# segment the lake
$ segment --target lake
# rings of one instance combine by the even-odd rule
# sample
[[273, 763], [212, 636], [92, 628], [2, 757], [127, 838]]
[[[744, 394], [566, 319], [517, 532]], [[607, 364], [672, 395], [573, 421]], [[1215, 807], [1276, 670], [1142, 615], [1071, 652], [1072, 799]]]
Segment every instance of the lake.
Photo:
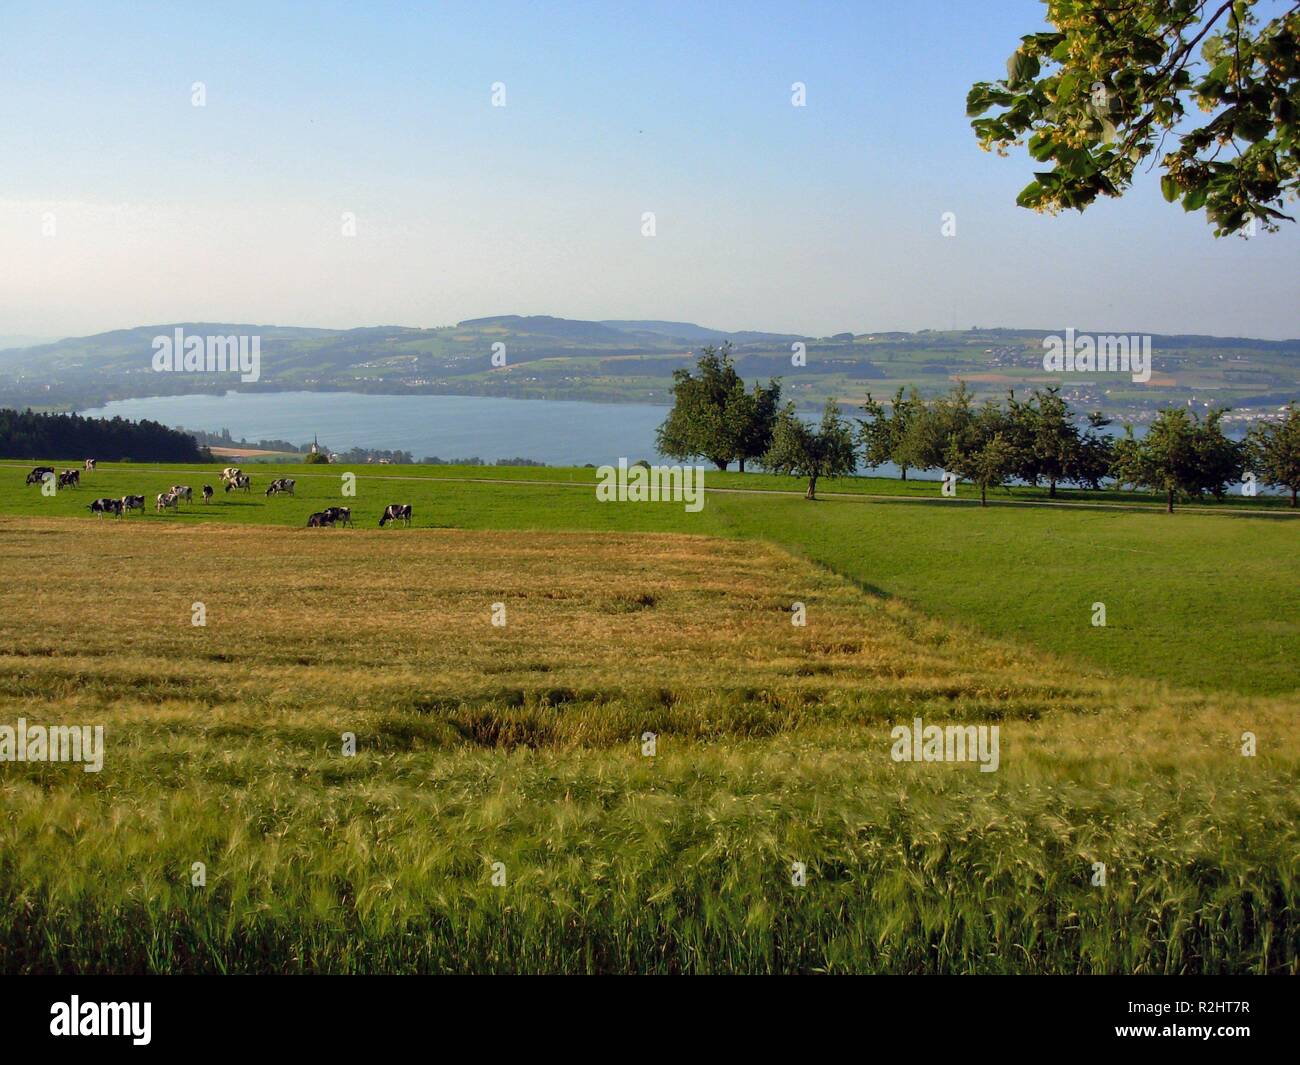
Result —
[[227, 428], [237, 440], [281, 439], [301, 445], [316, 436], [334, 451], [355, 447], [408, 451], [418, 461], [430, 455], [444, 459], [478, 457], [486, 461], [522, 457], [556, 465], [615, 462], [618, 458], [658, 460], [654, 433], [667, 414], [667, 407], [644, 404], [613, 404], [468, 396], [362, 394], [329, 392], [229, 393], [222, 395], [203, 394], [119, 400], [80, 412], [88, 416], [154, 420], [169, 426], [217, 432]]
[[[478, 457], [490, 463], [502, 458], [527, 458], [554, 466], [615, 463], [618, 458], [671, 462], [655, 450], [655, 434], [669, 408], [647, 404], [616, 404], [555, 400], [531, 400], [473, 396], [363, 394], [332, 392], [270, 392], [244, 393], [229, 391], [222, 395], [202, 394], [124, 399], [79, 412], [87, 416], [153, 420], [174, 427], [217, 432], [228, 428], [236, 440], [282, 439], [301, 445], [316, 436], [331, 449], [367, 448], [410, 451], [416, 461], [433, 456], [446, 459]], [[898, 476], [898, 468], [889, 463], [872, 471], [879, 476]], [[912, 473], [910, 479], [938, 479], [938, 472]], [[1122, 427], [1114, 424], [1108, 431], [1119, 436]], [[1135, 429], [1138, 436], [1145, 434], [1145, 426]], [[802, 414], [814, 422], [818, 415]]]

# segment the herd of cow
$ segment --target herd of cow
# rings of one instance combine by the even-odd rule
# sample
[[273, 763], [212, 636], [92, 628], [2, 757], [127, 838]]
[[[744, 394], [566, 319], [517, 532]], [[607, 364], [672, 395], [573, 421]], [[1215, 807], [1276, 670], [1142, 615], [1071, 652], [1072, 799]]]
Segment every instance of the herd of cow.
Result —
[[[70, 469], [59, 471], [47, 466], [37, 466], [27, 476], [26, 485], [52, 483], [57, 490], [80, 487], [81, 471]], [[88, 504], [88, 510], [100, 517], [109, 513], [119, 517], [132, 510], [144, 511], [145, 495], [128, 495], [120, 498], [103, 497]], [[352, 526], [351, 507], [327, 507], [309, 516], [307, 527], [331, 527], [337, 524]], [[186, 485], [173, 485], [169, 490], [156, 496], [156, 511], [177, 510], [182, 501], [193, 502], [193, 489]], [[235, 466], [222, 470], [221, 479], [225, 492], [240, 489], [251, 492], [251, 478]], [[413, 509], [410, 504], [389, 504], [378, 522], [381, 528], [391, 522], [401, 522], [409, 528]], [[295, 494], [295, 479], [277, 478], [272, 480], [264, 493], [268, 497], [282, 493]], [[215, 494], [213, 486], [204, 484], [200, 490], [204, 503], [210, 502]], [[97, 465], [95, 459], [86, 459], [84, 465], [84, 471], [93, 471]]]

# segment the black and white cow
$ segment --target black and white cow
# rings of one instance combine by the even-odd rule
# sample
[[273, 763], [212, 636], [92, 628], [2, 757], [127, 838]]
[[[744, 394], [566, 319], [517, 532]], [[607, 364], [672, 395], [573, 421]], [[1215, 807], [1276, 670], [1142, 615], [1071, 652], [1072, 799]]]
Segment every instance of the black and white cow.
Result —
[[332, 527], [335, 523], [332, 514], [328, 511], [317, 512], [310, 515], [307, 523], [308, 527]]
[[102, 498], [96, 500], [87, 506], [89, 510], [101, 518], [106, 513], [112, 513], [121, 518], [123, 511], [123, 505], [122, 500], [110, 498]]
[[287, 478], [276, 478], [270, 485], [265, 493], [268, 497], [279, 492], [285, 492], [294, 496], [295, 480]]
[[137, 509], [143, 512], [145, 500], [144, 495], [129, 495], [122, 498], [120, 501], [123, 513], [128, 511]]
[[180, 485], [173, 485], [170, 490], [170, 494], [174, 496], [179, 500], [183, 500], [192, 502], [192, 490], [190, 486]]
[[323, 513], [329, 517], [332, 523], [344, 524], [349, 526], [353, 525], [350, 507], [335, 506], [327, 508]]
[[224, 482], [232, 482], [238, 479], [242, 471], [237, 467], [229, 467], [222, 470], [220, 479]]
[[58, 488], [60, 489], [68, 487], [79, 488], [80, 482], [80, 472], [74, 469], [68, 469], [60, 472], [58, 476]]
[[39, 484], [44, 480], [47, 475], [51, 475], [55, 473], [54, 468], [46, 466], [37, 466], [27, 476], [26, 481], [26, 485]]
[[160, 493], [156, 496], [156, 511], [161, 511], [168, 508], [177, 509], [178, 497], [172, 492]]
[[390, 521], [401, 521], [407, 526], [411, 524], [412, 508], [411, 504], [390, 504], [386, 508], [379, 522], [379, 526], [383, 527]]
[[84, 460], [84, 469], [87, 471], [93, 471], [96, 467], [96, 460], [92, 458]]
[[247, 475], [236, 473], [234, 477], [225, 481], [225, 490], [228, 494], [232, 489], [241, 489], [247, 492], [250, 491], [251, 483], [251, 478]]
[[210, 502], [214, 494], [214, 490], [212, 486], [206, 484], [202, 486], [202, 497], [204, 502], [206, 503]]

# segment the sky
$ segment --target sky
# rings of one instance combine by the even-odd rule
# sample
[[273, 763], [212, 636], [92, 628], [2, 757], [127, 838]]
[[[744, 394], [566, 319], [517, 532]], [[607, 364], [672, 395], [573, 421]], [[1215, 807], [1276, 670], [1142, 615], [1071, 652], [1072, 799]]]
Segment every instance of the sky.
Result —
[[[369, 3], [75, 4], [0, 2], [0, 335], [65, 336], [181, 320], [349, 328], [376, 324], [432, 327], [492, 314], [693, 321], [712, 327], [810, 334], [1004, 326], [1300, 338], [1300, 230], [1216, 240], [1204, 218], [1162, 201], [1156, 172], [1142, 173], [1130, 194], [1069, 215], [1041, 216], [1013, 205], [1034, 167], [1022, 150], [1005, 159], [979, 150], [963, 106], [971, 82], [999, 77], [1020, 36], [1044, 27], [1038, 0], [860, 0], [850, 3]], [[794, 83], [806, 85], [806, 106], [792, 106]], [[955, 217], [955, 236], [943, 236], [945, 212]]]

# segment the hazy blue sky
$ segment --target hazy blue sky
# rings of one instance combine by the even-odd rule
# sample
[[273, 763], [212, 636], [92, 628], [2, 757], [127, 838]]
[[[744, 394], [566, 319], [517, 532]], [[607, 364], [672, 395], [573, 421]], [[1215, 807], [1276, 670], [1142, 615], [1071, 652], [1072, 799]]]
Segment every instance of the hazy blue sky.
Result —
[[[978, 150], [963, 109], [970, 82], [999, 75], [1019, 36], [1041, 26], [1037, 0], [628, 4], [586, 4], [0, 4], [0, 334], [68, 335], [178, 320], [351, 326], [373, 324], [437, 325], [497, 313], [694, 320], [712, 326], [812, 333], [984, 325], [1300, 337], [1300, 232], [1215, 240], [1203, 218], [1163, 204], [1153, 172], [1124, 200], [1099, 203], [1082, 216], [1039, 217], [1012, 204], [1032, 169], [1026, 155], [1001, 160]], [[790, 106], [794, 81], [807, 83], [807, 107]], [[191, 106], [193, 82], [206, 83], [207, 107]], [[657, 236], [640, 235], [644, 211], [656, 213]], [[956, 213], [957, 236], [941, 236], [943, 212]], [[492, 83], [505, 83], [506, 107], [491, 107]], [[341, 235], [343, 212], [356, 215], [356, 237]]]

